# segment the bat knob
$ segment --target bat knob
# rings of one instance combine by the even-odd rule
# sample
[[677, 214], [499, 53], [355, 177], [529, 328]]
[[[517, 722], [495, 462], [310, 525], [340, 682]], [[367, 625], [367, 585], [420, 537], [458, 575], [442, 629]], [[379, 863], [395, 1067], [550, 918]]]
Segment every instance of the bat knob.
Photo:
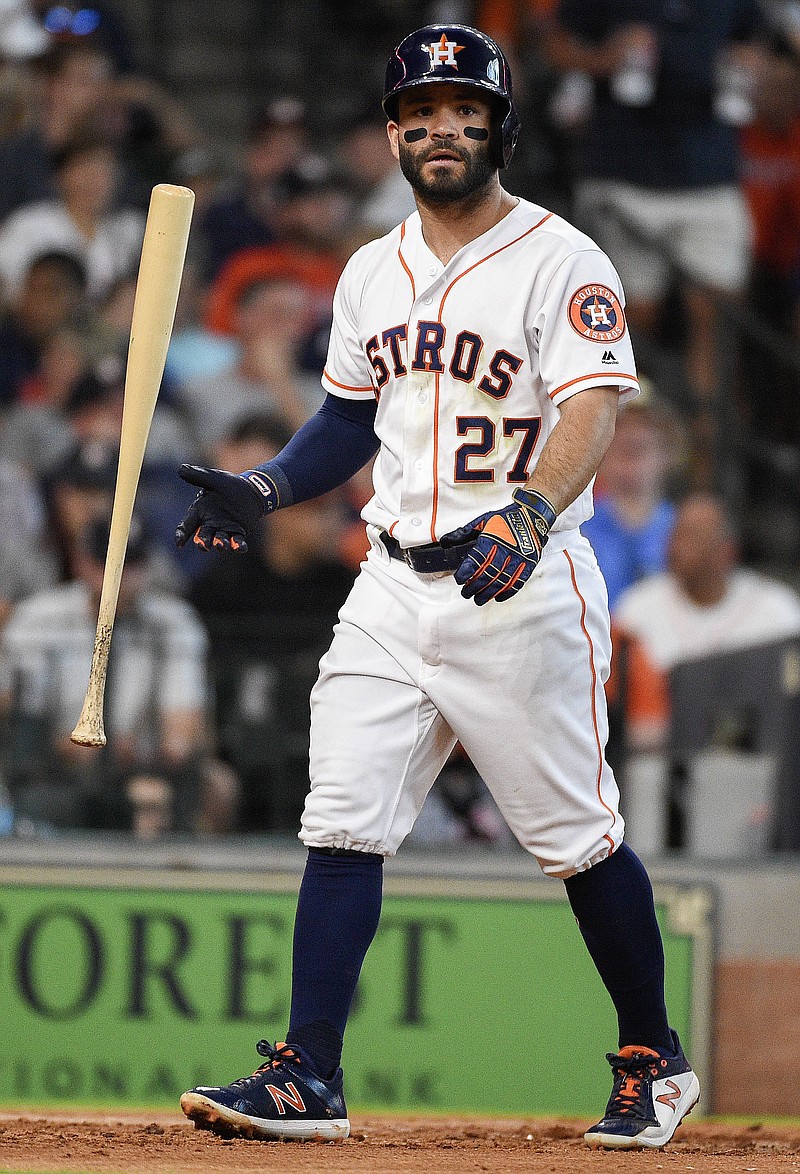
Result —
[[85, 720], [81, 718], [70, 736], [71, 742], [77, 745], [95, 747], [101, 747], [105, 745], [107, 740], [101, 723], [91, 720]]
[[98, 735], [92, 732], [84, 732], [76, 728], [72, 733], [70, 737], [71, 742], [79, 746], [96, 747], [101, 747], [106, 745], [106, 737], [102, 733]]
[[108, 653], [111, 636], [110, 628], [104, 628], [99, 632], [96, 642], [89, 684], [79, 719], [69, 739], [76, 745], [99, 747], [106, 745], [106, 736], [104, 731], [103, 702]]

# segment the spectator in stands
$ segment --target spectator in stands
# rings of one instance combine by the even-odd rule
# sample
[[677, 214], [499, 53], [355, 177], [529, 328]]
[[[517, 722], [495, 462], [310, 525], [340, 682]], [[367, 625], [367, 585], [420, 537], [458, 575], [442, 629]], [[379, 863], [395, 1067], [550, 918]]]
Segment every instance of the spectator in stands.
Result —
[[763, 62], [753, 94], [755, 119], [741, 131], [744, 161], [744, 187], [753, 217], [755, 274], [759, 287], [772, 285], [771, 319], [779, 308], [783, 311], [777, 324], [783, 327], [790, 325], [800, 292], [792, 283], [797, 283], [800, 266], [800, 62], [788, 56], [771, 55]]
[[[160, 585], [177, 590], [182, 582], [181, 559], [174, 543], [174, 513], [185, 500], [182, 484], [175, 474], [176, 464], [187, 459], [195, 451], [182, 417], [165, 396], [157, 400], [150, 428], [137, 494], [140, 512], [151, 536], [153, 563], [158, 559]], [[121, 433], [124, 398], [124, 364], [109, 357], [105, 361], [94, 365], [70, 389], [64, 408], [71, 435], [82, 447], [96, 444], [110, 448], [118, 446]]]
[[365, 230], [365, 239], [385, 234], [401, 222], [416, 209], [411, 189], [391, 152], [386, 131], [386, 120], [370, 101], [369, 108], [355, 118], [349, 127], [340, 148], [340, 154], [349, 179], [358, 198], [354, 212], [359, 226]]
[[117, 466], [118, 450], [117, 443], [109, 444], [98, 441], [79, 443], [73, 441], [62, 460], [52, 468], [42, 482], [48, 513], [48, 529], [51, 546], [58, 560], [59, 578], [65, 581], [77, 577], [79, 550], [86, 527], [91, 521], [108, 515], [112, 508]]
[[591, 80], [571, 72], [563, 75], [554, 69], [547, 52], [557, 0], [476, 0], [472, 22], [498, 42], [509, 57], [514, 84], [514, 97], [525, 131], [518, 143], [508, 174], [509, 189], [558, 213], [570, 216], [574, 167], [574, 125], [584, 117], [591, 100]]
[[57, 193], [53, 175], [52, 158], [76, 138], [98, 133], [98, 121], [109, 109], [112, 68], [110, 61], [101, 48], [86, 43], [70, 44], [53, 42], [45, 53], [34, 62], [31, 71], [33, 84], [30, 104], [23, 128], [8, 142], [9, 160], [16, 166], [4, 173], [4, 201], [8, 211], [27, 203], [56, 197]]
[[[108, 362], [108, 356], [126, 356], [130, 337], [137, 279], [133, 275], [121, 279], [111, 288], [99, 308], [91, 339], [95, 359], [91, 369], [102, 380], [117, 379], [118, 406], [121, 411], [125, 364]], [[184, 422], [176, 407], [177, 385], [169, 372], [165, 372], [157, 400], [148, 440], [145, 465], [174, 462], [177, 454], [187, 454], [191, 440]]]
[[[116, 447], [119, 443], [124, 399], [125, 358], [130, 330], [135, 279], [123, 279], [116, 283], [82, 332], [60, 332], [46, 347], [36, 371], [22, 385], [21, 402], [10, 410], [0, 437], [0, 456], [14, 454], [38, 477], [45, 480], [76, 444]], [[175, 383], [165, 374], [152, 419], [137, 498], [160, 558], [164, 583], [176, 588], [195, 559], [194, 551], [186, 554], [177, 550], [174, 543], [174, 517], [188, 506], [186, 486], [175, 474], [176, 462], [188, 459], [197, 452], [187, 426], [175, 402]]]
[[54, 4], [49, 0], [31, 0], [31, 8], [44, 32], [60, 44], [87, 44], [100, 47], [110, 58], [117, 74], [127, 74], [133, 72], [135, 55], [131, 36], [117, 8], [98, 0], [92, 0], [91, 6], [71, 0]]
[[[212, 663], [216, 666], [219, 735], [244, 788], [249, 830], [290, 830], [296, 825], [307, 788], [308, 697], [339, 610], [352, 585], [355, 573], [337, 558], [337, 541], [347, 519], [337, 494], [300, 505], [295, 519], [266, 518], [259, 547], [239, 556], [220, 554], [194, 583], [188, 596], [206, 623], [211, 636]], [[275, 456], [291, 436], [283, 421], [262, 413], [243, 419], [223, 440], [213, 454], [215, 464], [241, 472]]]
[[234, 366], [212, 375], [187, 381], [179, 395], [189, 424], [201, 450], [207, 451], [220, 440], [238, 418], [255, 410], [269, 410], [278, 414], [293, 431], [306, 421], [321, 403], [322, 394], [318, 376], [300, 372], [299, 364], [300, 352], [313, 324], [313, 308], [306, 289], [296, 280], [279, 276], [254, 281], [240, 292], [237, 300], [235, 322], [239, 356]]
[[[754, 260], [749, 301], [780, 333], [800, 338], [800, 62], [793, 56], [774, 54], [766, 58], [758, 75], [753, 97], [756, 115], [754, 121], [743, 129], [744, 187], [754, 224]], [[746, 400], [744, 407], [748, 432], [772, 443], [800, 443], [800, 418], [797, 411], [796, 377], [774, 362], [761, 348], [747, 347], [743, 356]]]
[[613, 610], [621, 593], [640, 579], [666, 569], [668, 543], [674, 521], [675, 507], [669, 496], [670, 481], [682, 457], [682, 429], [676, 415], [666, 403], [657, 399], [645, 380], [639, 380], [643, 385], [643, 394], [620, 410], [614, 437], [598, 472], [595, 494], [595, 515], [580, 527], [593, 546], [608, 589], [609, 607]]
[[280, 198], [277, 181], [286, 172], [295, 171], [313, 178], [322, 162], [310, 149], [304, 107], [299, 100], [289, 97], [273, 100], [253, 121], [247, 137], [241, 174], [225, 188], [211, 204], [199, 222], [198, 229], [204, 248], [204, 275], [207, 281], [215, 278], [226, 261], [239, 251], [271, 244], [278, 236], [273, 217]]
[[232, 336], [220, 334], [205, 326], [203, 320], [207, 289], [202, 280], [201, 269], [197, 259], [187, 258], [182, 278], [175, 319], [166, 362], [166, 375], [181, 386], [195, 379], [215, 375], [236, 365], [240, 351], [239, 344]]
[[34, 108], [31, 79], [28, 70], [6, 64], [0, 67], [0, 175], [4, 176], [0, 189], [0, 223], [16, 208], [26, 203], [46, 198], [52, 195], [52, 185], [49, 166], [44, 154], [38, 147], [38, 137], [34, 122]]
[[46, 344], [60, 332], [78, 325], [85, 302], [86, 275], [82, 262], [71, 253], [54, 251], [39, 254], [29, 266], [17, 294], [0, 320], [0, 406], [7, 407], [18, 400], [24, 380], [36, 371]]
[[77, 140], [64, 147], [55, 158], [54, 169], [59, 195], [57, 199], [26, 205], [10, 215], [0, 229], [0, 274], [12, 297], [19, 291], [31, 261], [43, 251], [61, 250], [76, 255], [86, 266], [88, 295], [93, 299], [100, 299], [115, 280], [137, 267], [144, 230], [144, 215], [131, 207], [116, 208], [114, 204], [119, 174], [114, 150], [100, 139]]
[[[5, 775], [16, 815], [57, 827], [126, 827], [143, 837], [165, 831], [230, 831], [235, 819], [237, 786], [229, 771], [208, 768], [213, 749], [209, 736], [205, 662], [206, 642], [203, 629], [187, 603], [148, 589], [146, 530], [134, 517], [122, 580], [105, 696], [105, 723], [109, 744], [99, 751], [71, 745], [68, 737], [80, 711], [94, 643], [95, 623], [108, 537], [107, 517], [86, 527], [78, 555], [78, 578], [30, 597], [15, 608], [3, 634], [2, 695], [7, 724]], [[154, 820], [153, 805], [163, 810]]]
[[4, 625], [13, 606], [23, 598], [55, 581], [57, 574], [55, 554], [47, 540], [44, 505], [37, 486], [21, 466], [10, 461], [0, 459], [0, 527], [3, 533], [15, 535], [13, 542], [4, 544], [0, 552], [0, 630]]
[[41, 87], [41, 104], [40, 127], [44, 150], [48, 152], [58, 151], [69, 143], [96, 130], [111, 93], [112, 63], [102, 48], [90, 42], [58, 42], [35, 64]]
[[[714, 442], [713, 401], [720, 389], [717, 346], [718, 298], [741, 296], [749, 274], [750, 226], [747, 206], [739, 186], [739, 123], [750, 115], [744, 96], [736, 88], [757, 57], [756, 40], [762, 26], [757, 0], [659, 4], [636, 0], [623, 6], [589, 5], [579, 0], [560, 0], [551, 39], [551, 58], [560, 69], [580, 71], [594, 79], [594, 105], [583, 141], [581, 172], [576, 191], [576, 216], [608, 253], [620, 273], [626, 293], [628, 318], [634, 329], [653, 335], [665, 315], [674, 329], [679, 303], [687, 317], [686, 358], [691, 385], [705, 408], [696, 428], [696, 447], [707, 450]], [[680, 273], [679, 302], [668, 297], [673, 290], [674, 266]]]
[[75, 439], [66, 411], [66, 404], [73, 386], [88, 370], [89, 358], [84, 341], [76, 331], [60, 330], [44, 346], [36, 370], [21, 384], [19, 401], [7, 410], [0, 431], [0, 457], [20, 463], [35, 478], [45, 478], [66, 454]]
[[[78, 440], [118, 445], [121, 427], [125, 371], [124, 350], [118, 346], [93, 353], [85, 336], [73, 331], [60, 330], [44, 347], [36, 371], [21, 384], [20, 400], [7, 411], [0, 430], [0, 456], [21, 463], [36, 478], [46, 478]], [[174, 472], [175, 460], [185, 460], [191, 449], [188, 432], [176, 409], [164, 398], [157, 402], [148, 442], [144, 476], [154, 467], [167, 465]]]
[[[85, 372], [70, 388], [63, 408], [73, 435], [79, 442], [114, 445], [119, 443], [123, 413], [125, 370], [121, 355], [110, 355]], [[175, 412], [165, 403], [157, 403], [150, 430], [145, 458], [145, 472], [148, 465], [166, 463], [174, 466], [174, 461], [185, 458], [189, 448], [188, 436], [183, 430]]]
[[[149, 77], [129, 72], [118, 73], [111, 55], [95, 37], [59, 37], [31, 68], [35, 86], [17, 85], [18, 94], [11, 90], [6, 101], [9, 129], [5, 137], [0, 128], [0, 163], [6, 162], [0, 199], [0, 219], [24, 204], [58, 195], [52, 164], [55, 156], [76, 140], [97, 138], [113, 146], [117, 154], [120, 172], [119, 188], [123, 201], [145, 211], [153, 184], [166, 181], [184, 182], [187, 175], [197, 175], [198, 152], [203, 146], [201, 136], [185, 106], [168, 90]], [[4, 107], [0, 86], [0, 112]], [[82, 15], [95, 11], [83, 9]]]
[[197, 152], [205, 149], [202, 136], [187, 108], [170, 90], [149, 77], [137, 74], [130, 74], [114, 79], [106, 117], [100, 119], [100, 132], [115, 148], [123, 167], [121, 189], [125, 202], [143, 210], [147, 210], [153, 185], [164, 182], [182, 183], [192, 172], [199, 160]]
[[[352, 197], [340, 180], [329, 174], [310, 179], [299, 172], [286, 172], [276, 182], [275, 230], [278, 238], [274, 244], [240, 250], [228, 259], [209, 289], [206, 324], [212, 330], [225, 334], [234, 332], [235, 304], [243, 289], [257, 280], [279, 276], [292, 278], [303, 285], [312, 301], [314, 326], [329, 329], [335, 288], [347, 258], [351, 227]], [[320, 373], [327, 344], [327, 335], [317, 367]]]
[[[707, 493], [692, 493], [679, 504], [669, 546], [668, 570], [635, 584], [621, 596], [611, 618], [621, 642], [625, 642], [626, 709], [628, 744], [637, 749], [652, 749], [662, 745], [669, 721], [667, 674], [677, 663], [773, 641], [800, 634], [800, 597], [790, 587], [741, 565], [736, 530], [722, 499]], [[616, 656], [609, 688], [612, 694], [618, 686], [622, 656]]]

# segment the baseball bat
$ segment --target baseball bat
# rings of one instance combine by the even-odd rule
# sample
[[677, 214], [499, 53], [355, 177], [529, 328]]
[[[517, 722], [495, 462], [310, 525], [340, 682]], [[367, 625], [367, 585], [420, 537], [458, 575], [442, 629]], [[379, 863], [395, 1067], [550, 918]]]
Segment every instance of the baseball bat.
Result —
[[161, 183], [152, 189], [138, 272], [128, 352], [118, 464], [111, 522], [89, 680], [82, 710], [70, 740], [78, 745], [101, 746], [106, 744], [103, 716], [103, 702], [111, 641], [135, 498], [174, 321], [194, 202], [194, 193], [185, 187]]

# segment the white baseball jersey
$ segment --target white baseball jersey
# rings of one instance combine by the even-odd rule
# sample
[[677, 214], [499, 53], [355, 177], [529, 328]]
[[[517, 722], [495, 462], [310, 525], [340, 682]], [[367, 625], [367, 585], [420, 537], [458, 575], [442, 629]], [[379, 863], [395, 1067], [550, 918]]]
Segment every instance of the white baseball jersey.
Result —
[[[376, 432], [382, 443], [374, 472], [374, 495], [363, 511], [364, 519], [391, 533], [405, 548], [431, 542], [483, 512], [508, 505], [513, 490], [526, 482], [559, 416], [558, 406], [570, 396], [596, 385], [618, 386], [623, 397], [635, 394], [638, 388], [619, 279], [609, 260], [590, 239], [556, 215], [521, 199], [518, 205], [490, 230], [465, 246], [445, 265], [426, 247], [418, 212], [384, 237], [361, 248], [348, 262], [336, 292], [333, 329], [322, 385], [343, 398], [378, 397]], [[554, 531], [572, 529], [592, 515], [591, 485], [556, 520]]]
[[424, 243], [419, 215], [353, 255], [339, 284], [324, 386], [344, 398], [378, 397], [376, 428], [381, 444], [374, 473], [374, 495], [363, 511], [372, 547], [340, 616], [311, 698], [310, 790], [299, 836], [308, 845], [393, 854], [408, 833], [456, 741], [461, 742], [517, 837], [548, 875], [568, 876], [606, 857], [623, 839], [617, 784], [604, 756], [607, 726], [604, 690], [611, 654], [606, 591], [593, 551], [577, 526], [592, 512], [590, 488], [560, 515], [527, 585], [510, 599], [480, 607], [465, 599], [452, 573], [417, 573], [401, 559], [392, 558], [379, 535], [388, 530], [404, 548], [430, 543], [481, 513], [509, 505], [513, 489], [527, 481], [566, 398], [592, 386], [615, 385], [623, 396], [636, 394], [637, 385], [618, 278], [608, 259], [587, 237], [543, 209], [522, 200], [501, 222], [442, 264]]

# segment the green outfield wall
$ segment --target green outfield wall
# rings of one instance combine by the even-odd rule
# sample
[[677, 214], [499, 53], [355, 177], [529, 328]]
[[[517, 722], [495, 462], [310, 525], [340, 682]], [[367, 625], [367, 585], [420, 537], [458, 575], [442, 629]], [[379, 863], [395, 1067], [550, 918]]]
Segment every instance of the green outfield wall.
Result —
[[[17, 869], [0, 874], [0, 998], [3, 1010], [3, 1047], [0, 1053], [0, 1101], [7, 1105], [175, 1106], [181, 1091], [197, 1083], [224, 1083], [253, 1069], [260, 1061], [253, 1046], [259, 1038], [283, 1039], [287, 1022], [296, 874], [179, 874], [129, 870]], [[381, 927], [364, 968], [345, 1048], [346, 1089], [351, 1108], [502, 1114], [596, 1115], [608, 1096], [610, 1074], [603, 1055], [616, 1047], [614, 1015], [607, 994], [595, 974], [559, 883], [430, 879], [406, 877], [389, 880]], [[658, 889], [658, 913], [665, 937], [670, 1015], [702, 1075], [707, 1066], [712, 941], [710, 894], [704, 887]]]

